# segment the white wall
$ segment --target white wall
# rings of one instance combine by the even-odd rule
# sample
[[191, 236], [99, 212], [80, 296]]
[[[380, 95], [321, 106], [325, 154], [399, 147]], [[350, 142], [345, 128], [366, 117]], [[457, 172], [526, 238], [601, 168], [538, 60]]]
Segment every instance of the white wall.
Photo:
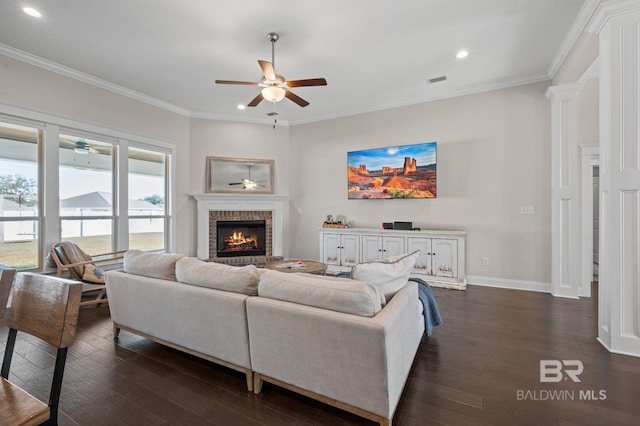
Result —
[[[291, 127], [291, 181], [290, 196], [292, 207], [291, 227], [293, 256], [318, 259], [318, 230], [327, 214], [342, 215], [359, 227], [379, 227], [382, 221], [410, 221], [422, 229], [450, 228], [467, 230], [467, 272], [469, 276], [494, 278], [548, 284], [550, 280], [550, 104], [544, 94], [549, 82], [534, 84], [320, 122]], [[347, 200], [346, 153], [353, 150], [418, 143], [437, 141], [438, 181], [438, 198], [426, 200]], [[520, 215], [520, 206], [535, 206], [534, 216]], [[489, 266], [482, 266], [482, 257], [489, 257]]]
[[[275, 193], [290, 196], [290, 209], [285, 218], [286, 236], [285, 255], [314, 259], [318, 257], [318, 229], [327, 214], [344, 215], [358, 226], [379, 227], [382, 221], [407, 220], [422, 228], [454, 228], [468, 230], [467, 255], [467, 275], [548, 283], [550, 279], [550, 232], [549, 103], [543, 94], [549, 84], [541, 83], [291, 127], [193, 119], [152, 106], [7, 57], [0, 56], [0, 103], [38, 111], [175, 143], [177, 147], [177, 239], [176, 252], [195, 256], [195, 203], [189, 194], [205, 192], [205, 156], [275, 159]], [[438, 141], [438, 198], [434, 200], [346, 200], [346, 151], [428, 141]], [[535, 205], [536, 215], [521, 216], [520, 205]], [[481, 257], [490, 257], [490, 266], [481, 266]]]
[[[190, 152], [190, 193], [195, 194], [201, 194], [205, 192], [206, 168], [206, 156], [237, 158], [268, 159], [274, 159], [274, 193], [280, 195], [288, 195], [290, 190], [290, 181], [295, 181], [296, 177], [291, 177], [289, 128], [285, 127], [268, 125], [199, 119], [192, 119], [190, 133], [191, 137]], [[289, 210], [285, 209], [283, 216], [284, 221], [283, 250], [284, 255], [288, 257], [289, 253]], [[189, 218], [194, 227], [192, 235], [195, 235], [196, 212]], [[193, 246], [195, 251], [195, 240]]]
[[175, 213], [177, 218], [176, 243], [176, 251], [184, 253], [195, 253], [194, 234], [191, 230], [189, 220], [183, 219], [192, 217], [193, 206], [188, 196], [189, 190], [189, 179], [183, 172], [189, 169], [189, 118], [79, 81], [26, 63], [0, 54], [0, 103], [77, 121], [172, 143], [176, 145], [177, 151], [175, 158], [178, 174], [176, 184], [176, 199]]

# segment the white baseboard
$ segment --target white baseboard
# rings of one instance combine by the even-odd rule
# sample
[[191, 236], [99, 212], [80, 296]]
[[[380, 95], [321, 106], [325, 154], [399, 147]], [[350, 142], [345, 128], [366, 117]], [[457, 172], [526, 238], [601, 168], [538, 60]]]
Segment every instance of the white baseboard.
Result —
[[540, 292], [551, 293], [551, 284], [547, 283], [531, 281], [515, 280], [491, 277], [471, 276], [467, 276], [466, 279], [468, 285], [472, 285], [492, 287]]

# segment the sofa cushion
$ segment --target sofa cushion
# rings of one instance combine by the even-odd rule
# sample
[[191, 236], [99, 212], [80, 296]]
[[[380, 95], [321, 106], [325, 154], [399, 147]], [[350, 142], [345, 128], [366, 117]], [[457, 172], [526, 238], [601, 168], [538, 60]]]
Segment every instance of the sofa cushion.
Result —
[[372, 317], [382, 309], [381, 295], [376, 286], [365, 282], [350, 279], [321, 277], [309, 274], [299, 273], [290, 273], [268, 270], [261, 275], [258, 290], [258, 296], [301, 304], [359, 316]]
[[227, 265], [213, 262], [206, 262], [195, 258], [185, 257], [176, 262], [176, 276], [177, 280], [183, 283], [254, 296], [258, 294], [258, 289], [259, 275], [257, 269], [254, 265], [249, 265], [240, 267]]
[[176, 281], [175, 268], [176, 262], [183, 257], [182, 255], [167, 253], [148, 253], [138, 250], [130, 250], [125, 253], [123, 261], [123, 268], [125, 272], [154, 278]]
[[405, 286], [416, 263], [420, 255], [420, 250], [417, 250], [412, 253], [391, 257], [381, 261], [367, 262], [357, 264], [352, 267], [351, 278], [375, 284], [384, 296], [387, 302], [392, 298], [394, 294]]

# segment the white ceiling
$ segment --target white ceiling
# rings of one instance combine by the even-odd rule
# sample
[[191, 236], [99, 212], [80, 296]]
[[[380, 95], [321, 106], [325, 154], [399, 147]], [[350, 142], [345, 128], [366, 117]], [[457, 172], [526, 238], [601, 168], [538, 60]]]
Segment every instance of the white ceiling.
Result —
[[[189, 116], [255, 122], [270, 122], [267, 113], [277, 110], [280, 123], [296, 124], [426, 101], [467, 93], [551, 79], [588, 16], [593, 0], [330, 0], [318, 1], [282, 0], [56, 0], [1, 0], [0, 5], [0, 52], [134, 97]], [[257, 59], [271, 60], [271, 45], [265, 34], [274, 30], [280, 34], [275, 53], [277, 72], [290, 80], [323, 77], [329, 82], [327, 87], [303, 87], [292, 90], [311, 104], [303, 109], [287, 99], [274, 105], [264, 101], [257, 107], [238, 111], [237, 104], [246, 104], [258, 94], [258, 87], [214, 85], [214, 79], [257, 81], [262, 77]], [[35, 19], [21, 12], [27, 4], [41, 11], [44, 17]], [[447, 81], [429, 85], [426, 79], [446, 75]], [[454, 55], [463, 48], [471, 54], [460, 61]]]

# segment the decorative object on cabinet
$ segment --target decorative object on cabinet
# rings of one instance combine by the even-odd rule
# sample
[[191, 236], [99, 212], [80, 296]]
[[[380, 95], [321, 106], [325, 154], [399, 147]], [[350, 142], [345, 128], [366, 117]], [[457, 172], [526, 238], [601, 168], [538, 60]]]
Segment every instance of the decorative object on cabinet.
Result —
[[333, 228], [342, 229], [346, 227], [346, 226], [343, 220], [334, 220], [334, 219], [333, 215], [329, 214], [330, 215], [327, 215], [326, 219], [323, 223], [322, 227], [325, 228]]
[[465, 269], [466, 232], [453, 230], [386, 230], [367, 228], [337, 229], [323, 229], [319, 230], [320, 237], [319, 245], [320, 261], [328, 265], [327, 275], [349, 271], [352, 266], [361, 262], [382, 260], [395, 256], [420, 250], [420, 255], [412, 272], [412, 276], [420, 277], [433, 286], [464, 290], [466, 286]]
[[274, 160], [264, 159], [252, 159], [234, 158], [214, 157], [208, 156], [206, 162], [206, 193], [239, 193], [272, 194], [274, 191]]
[[380, 148], [349, 152], [347, 154], [348, 199], [380, 199], [403, 198], [435, 198], [437, 194], [436, 142]]

